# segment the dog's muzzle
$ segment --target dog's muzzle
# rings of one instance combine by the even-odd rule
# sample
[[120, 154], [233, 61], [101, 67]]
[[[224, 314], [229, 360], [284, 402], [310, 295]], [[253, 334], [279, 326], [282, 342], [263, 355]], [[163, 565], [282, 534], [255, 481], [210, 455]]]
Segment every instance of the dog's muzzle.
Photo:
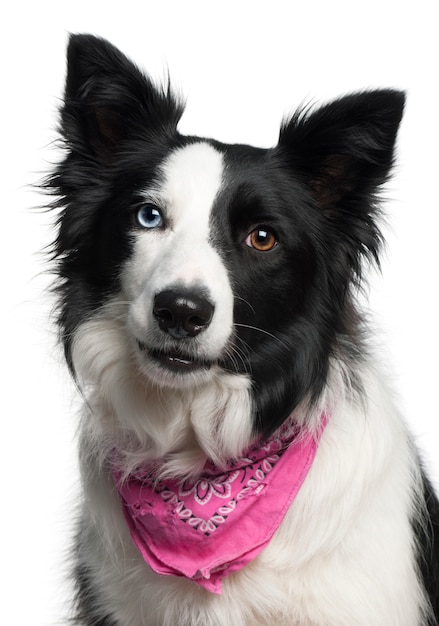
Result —
[[189, 289], [182, 287], [175, 287], [158, 292], [154, 297], [152, 314], [156, 324], [156, 332], [160, 333], [161, 337], [156, 336], [155, 345], [148, 345], [137, 338], [138, 347], [148, 361], [157, 366], [164, 372], [170, 372], [174, 374], [185, 374], [209, 370], [216, 360], [205, 357], [197, 344], [196, 338], [210, 326], [216, 308], [209, 298], [207, 292], [202, 289]]

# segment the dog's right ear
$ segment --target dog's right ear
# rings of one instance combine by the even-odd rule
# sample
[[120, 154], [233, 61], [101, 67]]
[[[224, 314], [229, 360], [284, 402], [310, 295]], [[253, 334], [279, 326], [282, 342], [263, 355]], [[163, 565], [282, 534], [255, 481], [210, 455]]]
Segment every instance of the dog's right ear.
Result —
[[146, 75], [116, 48], [107, 41], [94, 36], [81, 34], [71, 36], [67, 54], [68, 66], [64, 102], [61, 118], [61, 130], [70, 150], [88, 158], [95, 158], [101, 162], [111, 161], [126, 139], [135, 134], [136, 138], [147, 137], [152, 132], [174, 133], [184, 108], [171, 92], [168, 85], [166, 89], [156, 87]]

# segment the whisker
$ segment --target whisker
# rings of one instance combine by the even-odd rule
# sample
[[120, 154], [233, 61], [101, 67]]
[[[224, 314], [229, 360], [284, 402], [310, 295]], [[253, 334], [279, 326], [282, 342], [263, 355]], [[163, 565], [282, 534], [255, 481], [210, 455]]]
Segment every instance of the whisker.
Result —
[[232, 363], [236, 371], [238, 372], [240, 371], [239, 364], [239, 360], [242, 364], [242, 367], [246, 373], [250, 373], [250, 364], [243, 353], [237, 346], [229, 346], [226, 350], [226, 355]]
[[252, 305], [245, 299], [239, 296], [235, 296], [235, 299], [242, 301], [245, 304], [250, 308], [253, 314], [256, 314], [256, 312]]
[[238, 323], [234, 323], [234, 326], [239, 327], [247, 328], [267, 335], [273, 338], [279, 340], [276, 336], [269, 332], [265, 330], [255, 326]]
[[233, 346], [233, 352], [236, 357], [240, 360], [243, 366], [246, 371], [248, 370], [249, 362], [247, 356], [244, 351], [238, 348], [238, 346]]
[[[235, 339], [239, 341], [242, 345], [244, 349], [241, 349], [242, 352], [248, 355], [249, 354], [252, 352], [251, 346], [242, 338], [238, 336], [236, 336]], [[235, 345], [236, 349], [238, 349], [237, 345], [236, 347]], [[244, 350], [245, 348], [245, 352]]]
[[239, 327], [245, 328], [259, 332], [268, 336], [278, 342], [282, 345], [287, 348], [289, 348], [288, 344], [284, 341], [275, 335], [265, 330], [255, 326], [238, 323], [234, 323], [234, 326]]

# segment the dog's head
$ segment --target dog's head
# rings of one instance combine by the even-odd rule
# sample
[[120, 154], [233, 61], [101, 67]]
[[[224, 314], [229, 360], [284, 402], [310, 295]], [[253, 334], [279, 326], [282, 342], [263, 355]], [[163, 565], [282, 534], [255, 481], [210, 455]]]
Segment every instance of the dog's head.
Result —
[[[301, 403], [314, 401], [323, 390], [332, 358], [345, 358], [346, 346], [355, 346], [358, 325], [350, 290], [360, 276], [362, 258], [378, 259], [380, 235], [376, 222], [377, 189], [386, 179], [392, 164], [394, 143], [403, 108], [404, 94], [389, 89], [349, 95], [313, 111], [304, 109], [282, 124], [278, 144], [270, 149], [222, 144], [213, 140], [182, 136], [176, 128], [184, 108], [168, 89], [155, 88], [150, 79], [107, 42], [92, 36], [72, 36], [68, 56], [68, 75], [60, 125], [67, 153], [49, 182], [60, 198], [61, 211], [55, 248], [60, 278], [60, 322], [68, 362], [73, 370], [83, 370], [102, 380], [110, 364], [120, 373], [111, 378], [111, 390], [117, 396], [118, 381], [125, 377], [160, 397], [204, 397], [204, 411], [217, 411], [217, 430], [225, 414], [221, 393], [239, 408], [238, 391], [246, 395], [246, 432], [272, 431]], [[219, 390], [211, 407], [202, 389], [216, 385]]]

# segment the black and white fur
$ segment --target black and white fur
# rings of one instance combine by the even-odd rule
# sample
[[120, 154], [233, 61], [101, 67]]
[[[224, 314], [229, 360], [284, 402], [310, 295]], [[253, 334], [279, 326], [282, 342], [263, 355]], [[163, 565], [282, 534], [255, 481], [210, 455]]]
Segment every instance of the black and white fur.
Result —
[[[379, 187], [386, 181], [393, 161], [395, 139], [403, 110], [404, 94], [387, 89], [349, 95], [315, 110], [303, 109], [282, 125], [278, 144], [269, 150], [181, 135], [176, 128], [184, 108], [169, 88], [159, 88], [108, 42], [91, 36], [72, 36], [68, 53], [68, 75], [60, 124], [66, 155], [47, 183], [60, 213], [54, 252], [58, 267], [59, 320], [67, 361], [84, 395], [80, 445], [83, 499], [75, 549], [78, 623], [90, 626], [253, 626], [257, 625], [332, 626], [425, 626], [439, 623], [439, 507], [391, 394], [366, 347], [364, 324], [354, 302], [364, 261], [378, 261], [381, 238], [377, 224]], [[145, 460], [161, 459], [163, 476], [197, 476], [208, 458], [219, 464], [239, 454], [262, 434], [272, 433], [293, 411], [296, 420], [312, 430], [324, 409], [330, 417], [312, 469], [271, 543], [253, 562], [225, 579], [223, 595], [214, 595], [189, 580], [152, 573], [131, 542], [109, 471], [109, 455], [118, 448], [127, 473]]]

